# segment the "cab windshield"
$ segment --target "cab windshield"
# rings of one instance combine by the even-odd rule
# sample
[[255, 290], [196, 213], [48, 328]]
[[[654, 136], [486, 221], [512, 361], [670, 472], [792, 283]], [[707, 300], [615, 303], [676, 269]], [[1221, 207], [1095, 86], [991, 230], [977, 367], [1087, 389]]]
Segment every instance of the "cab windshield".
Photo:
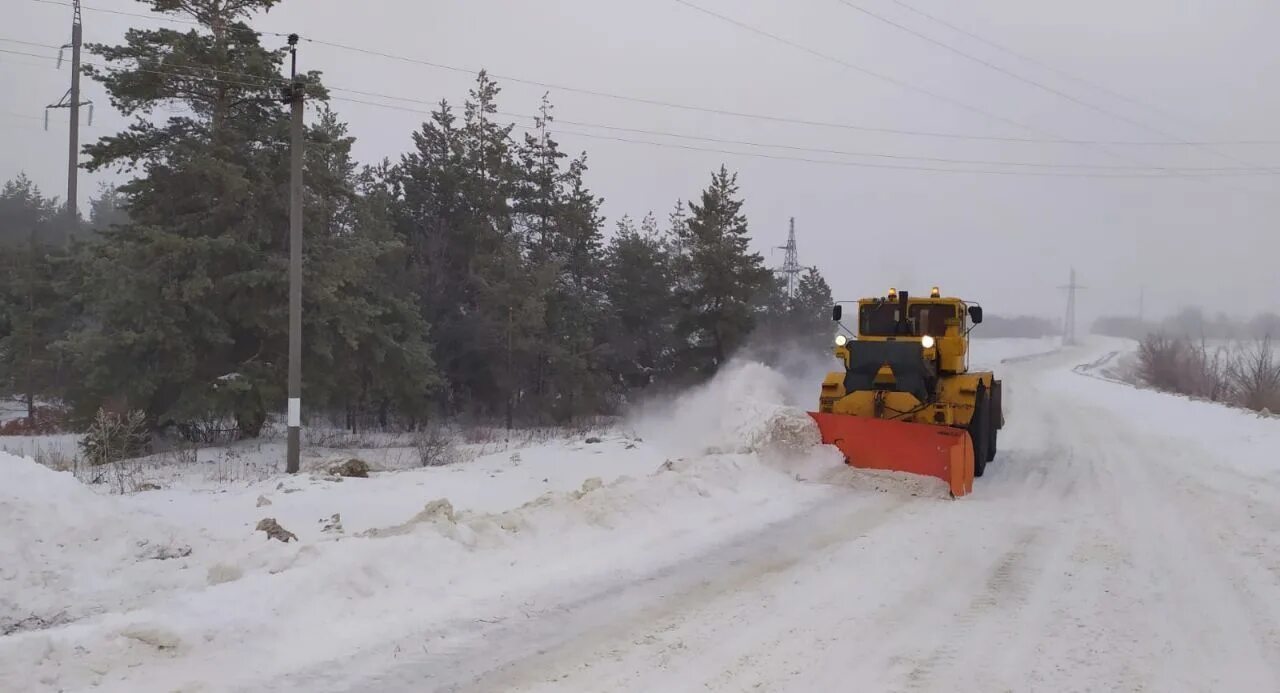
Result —
[[957, 317], [955, 304], [911, 303], [908, 307], [908, 324], [905, 330], [899, 327], [899, 315], [900, 305], [896, 302], [886, 302], [867, 305], [860, 307], [859, 334], [867, 336], [925, 336], [943, 337], [946, 329], [946, 321]]

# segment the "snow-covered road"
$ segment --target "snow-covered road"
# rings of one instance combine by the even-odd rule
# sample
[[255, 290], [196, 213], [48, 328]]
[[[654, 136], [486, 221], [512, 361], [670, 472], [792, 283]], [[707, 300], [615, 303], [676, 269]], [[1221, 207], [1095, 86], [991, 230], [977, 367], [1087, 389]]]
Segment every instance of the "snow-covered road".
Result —
[[[663, 412], [676, 443], [698, 430], [711, 436], [686, 450], [632, 437], [526, 451], [519, 466], [502, 456], [459, 471], [400, 472], [337, 485], [315, 482], [272, 493], [276, 480], [225, 494], [155, 493], [89, 504], [61, 479], [34, 475], [31, 488], [92, 509], [96, 527], [112, 512], [130, 513], [121, 525], [144, 533], [149, 523], [218, 522], [193, 534], [171, 531], [196, 549], [186, 561], [136, 561], [105, 552], [91, 565], [111, 588], [81, 589], [74, 579], [59, 583], [89, 614], [65, 625], [0, 638], [0, 690], [362, 691], [916, 691], [1280, 691], [1280, 421], [1135, 388], [1097, 376], [1107, 355], [1127, 347], [1109, 343], [1000, 363], [1009, 414], [998, 457], [967, 498], [950, 502], [914, 484], [847, 470], [793, 429], [798, 418], [775, 399], [784, 382], [757, 367], [737, 371]], [[551, 493], [518, 507], [479, 494], [472, 503], [460, 489], [512, 474], [503, 493], [534, 492], [565, 465], [606, 471], [604, 484]], [[285, 526], [301, 526], [302, 546], [245, 537], [259, 514], [251, 500], [265, 491]], [[17, 543], [17, 553], [37, 565], [17, 577], [38, 584], [63, 557], [43, 544]], [[362, 536], [327, 536], [304, 525], [336, 509]], [[462, 500], [457, 515], [430, 511], [388, 527], [440, 491]]]
[[1246, 474], [1218, 448], [1220, 428], [1136, 431], [1132, 418], [1159, 419], [1165, 410], [1212, 407], [1145, 392], [1129, 411], [1106, 405], [1121, 385], [1084, 379], [1070, 371], [1083, 355], [1073, 352], [1004, 366], [1014, 402], [1001, 456], [972, 496], [958, 503], [890, 494], [825, 496], [790, 517], [641, 578], [541, 602], [536, 613], [503, 614], [495, 624], [479, 623], [465, 645], [417, 657], [339, 687], [348, 690], [635, 690], [1097, 691], [1280, 690], [1280, 450], [1257, 449], [1275, 465], [1262, 477]]

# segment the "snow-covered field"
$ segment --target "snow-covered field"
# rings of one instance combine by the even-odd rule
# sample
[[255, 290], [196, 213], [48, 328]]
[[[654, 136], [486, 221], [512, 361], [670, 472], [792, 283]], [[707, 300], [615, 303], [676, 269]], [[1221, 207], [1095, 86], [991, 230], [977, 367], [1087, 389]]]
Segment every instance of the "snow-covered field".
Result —
[[[0, 453], [0, 657], [0, 691], [846, 690], [1278, 690], [1280, 679], [1280, 421], [1134, 388], [1097, 376], [1106, 355], [1130, 348], [1112, 339], [1060, 352], [1050, 340], [974, 340], [973, 364], [996, 368], [1009, 390], [1001, 453], [967, 499], [949, 502], [930, 481], [847, 470], [833, 451], [821, 446], [803, 410], [805, 388], [757, 364], [734, 364], [711, 383], [613, 430], [485, 451], [463, 464], [334, 481], [321, 474], [244, 476], [230, 480], [169, 474], [162, 490], [113, 496], [22, 458]], [[269, 516], [299, 539], [282, 544], [253, 529]]]

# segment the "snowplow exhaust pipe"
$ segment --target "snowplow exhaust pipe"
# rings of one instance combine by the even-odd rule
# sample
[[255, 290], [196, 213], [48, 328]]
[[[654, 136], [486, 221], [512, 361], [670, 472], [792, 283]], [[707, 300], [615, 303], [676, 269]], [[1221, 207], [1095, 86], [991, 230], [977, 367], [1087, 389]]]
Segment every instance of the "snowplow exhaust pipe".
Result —
[[935, 477], [948, 484], [952, 497], [959, 498], [972, 492], [974, 476], [974, 453], [972, 439], [967, 431], [956, 428], [840, 414], [809, 412], [818, 425], [823, 443], [836, 446], [843, 454], [848, 464], [858, 468], [896, 471]]

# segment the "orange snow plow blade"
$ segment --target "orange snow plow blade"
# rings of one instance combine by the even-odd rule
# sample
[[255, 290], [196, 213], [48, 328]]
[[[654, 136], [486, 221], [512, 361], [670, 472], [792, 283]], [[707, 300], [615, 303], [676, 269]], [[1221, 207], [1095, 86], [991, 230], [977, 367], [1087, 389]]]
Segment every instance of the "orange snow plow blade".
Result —
[[844, 455], [848, 464], [860, 468], [905, 472], [939, 478], [949, 485], [952, 496], [958, 498], [971, 493], [974, 479], [974, 455], [972, 441], [967, 431], [950, 427], [839, 414], [808, 412], [818, 425], [823, 443], [835, 445]]

